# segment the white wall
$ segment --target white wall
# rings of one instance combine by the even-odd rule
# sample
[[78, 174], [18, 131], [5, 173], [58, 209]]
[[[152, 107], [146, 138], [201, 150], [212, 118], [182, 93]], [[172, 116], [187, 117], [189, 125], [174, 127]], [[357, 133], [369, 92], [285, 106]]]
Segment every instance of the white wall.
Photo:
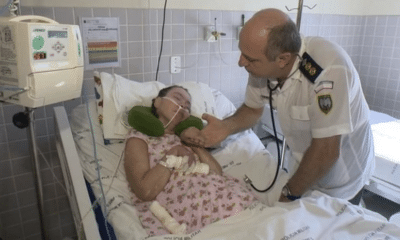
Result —
[[[318, 4], [313, 10], [304, 9], [304, 13], [319, 13], [332, 14], [355, 15], [400, 15], [400, 0], [304, 0], [303, 4], [311, 7]], [[256, 11], [260, 9], [271, 7], [280, 9], [286, 11], [285, 5], [289, 8], [297, 8], [299, 0], [287, 0], [283, 1], [273, 0], [249, 0], [245, 1], [241, 0], [169, 0], [166, 6], [170, 9], [197, 9], [243, 11]], [[20, 2], [25, 6], [58, 7], [98, 7], [131, 8], [163, 8], [165, 0], [66, 0], [24, 0]], [[7, 0], [1, 0], [4, 4]]]
[[369, 0], [365, 1], [362, 2], [365, 2], [359, 5], [365, 6], [363, 10], [364, 14], [362, 15], [400, 15], [400, 1], [398, 0]]

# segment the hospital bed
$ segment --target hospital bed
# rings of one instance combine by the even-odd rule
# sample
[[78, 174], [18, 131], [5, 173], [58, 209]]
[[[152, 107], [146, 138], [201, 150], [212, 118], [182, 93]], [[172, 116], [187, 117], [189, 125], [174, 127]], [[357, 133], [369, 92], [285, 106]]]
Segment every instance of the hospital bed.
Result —
[[376, 160], [374, 173], [370, 180], [370, 182], [365, 188], [370, 191], [394, 202], [400, 205], [400, 150], [399, 152], [400, 144], [400, 120], [392, 117], [386, 114], [374, 111], [371, 111], [370, 116], [370, 121], [374, 139], [375, 151], [375, 160]]
[[[369, 182], [365, 187], [365, 189], [394, 202], [400, 205], [400, 150], [400, 120], [393, 117], [387, 114], [371, 110], [370, 113], [370, 120], [375, 148], [375, 170]], [[260, 123], [260, 128], [267, 132], [268, 134], [273, 135], [273, 131], [272, 120], [270, 116], [270, 106], [266, 105]], [[276, 120], [277, 137], [282, 142], [284, 139], [283, 134], [278, 121]], [[276, 144], [273, 142], [267, 145], [267, 149], [276, 157]], [[288, 162], [288, 155], [284, 158], [286, 163]], [[276, 112], [275, 110], [274, 113], [275, 119], [277, 119]], [[286, 145], [284, 149], [288, 149]], [[285, 167], [285, 163], [283, 163], [283, 167]]]
[[[400, 227], [388, 221], [381, 215], [351, 204], [344, 200], [333, 198], [316, 191], [296, 201], [289, 203], [277, 203], [281, 190], [287, 179], [285, 172], [281, 171], [278, 180], [272, 189], [266, 193], [257, 193], [262, 203], [255, 204], [234, 216], [216, 222], [198, 231], [184, 235], [169, 235], [154, 237], [148, 236], [142, 227], [135, 209], [130, 202], [132, 195], [125, 179], [121, 155], [125, 144], [116, 138], [107, 140], [105, 117], [111, 117], [115, 119], [113, 130], [114, 134], [121, 133], [120, 119], [126, 109], [120, 105], [124, 96], [135, 99], [141, 103], [149, 103], [141, 97], [151, 95], [148, 91], [152, 91], [158, 84], [130, 82], [134, 86], [137, 96], [128, 90], [127, 82], [116, 75], [102, 74], [101, 78], [103, 95], [96, 93], [97, 101], [90, 101], [75, 108], [68, 118], [64, 107], [55, 107], [56, 146], [59, 154], [64, 178], [79, 239], [101, 239], [101, 232], [106, 232], [106, 236], [115, 233], [116, 239], [178, 239], [182, 240], [201, 239], [371, 239], [400, 239]], [[258, 188], [265, 188], [272, 182], [276, 168], [276, 162], [252, 130], [248, 130], [231, 136], [211, 152], [221, 165], [224, 171], [239, 179], [241, 184], [245, 184], [243, 180], [244, 175], [248, 176]], [[222, 119], [234, 113], [236, 107], [220, 92], [200, 83], [189, 83], [184, 86], [193, 91], [201, 90], [200, 94], [191, 92], [194, 103], [198, 97], [211, 96], [211, 99], [203, 100], [199, 106], [192, 106], [192, 113], [194, 107], [202, 108]], [[107, 216], [107, 220], [98, 220], [100, 225], [95, 222], [98, 216], [92, 208], [90, 197], [91, 191], [99, 202], [93, 206], [100, 205], [100, 214]], [[101, 223], [110, 224], [113, 228], [100, 229]], [[108, 116], [110, 106], [114, 106], [114, 115]], [[87, 192], [85, 181], [89, 183]], [[101, 104], [105, 109], [97, 108]], [[92, 146], [94, 140], [96, 147]]]

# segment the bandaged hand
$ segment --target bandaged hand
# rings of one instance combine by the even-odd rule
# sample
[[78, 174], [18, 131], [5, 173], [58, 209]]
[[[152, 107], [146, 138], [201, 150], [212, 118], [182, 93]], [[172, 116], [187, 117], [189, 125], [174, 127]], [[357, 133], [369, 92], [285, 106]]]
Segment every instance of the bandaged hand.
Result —
[[200, 130], [195, 127], [189, 127], [182, 132], [180, 136], [181, 140], [190, 145], [200, 146], [203, 147], [205, 142], [205, 138]]
[[178, 145], [170, 149], [163, 158], [160, 162], [160, 164], [169, 169], [178, 171], [181, 174], [191, 174], [195, 173], [208, 174], [210, 169], [209, 165], [201, 162], [196, 162], [194, 152], [189, 148], [182, 145]]
[[192, 174], [197, 173], [204, 174], [208, 174], [210, 169], [208, 164], [199, 162], [196, 162], [190, 166], [188, 164], [188, 158], [187, 156], [181, 157], [179, 157], [171, 155], [167, 155], [166, 157], [166, 161], [161, 163], [162, 165], [171, 170], [175, 170], [179, 172], [179, 174], [184, 175]]
[[181, 157], [187, 156], [188, 158], [188, 162], [189, 166], [195, 161], [195, 157], [194, 152], [191, 150], [192, 149], [183, 145], [178, 145], [176, 146], [175, 146], [168, 151], [167, 150], [166, 156], [169, 155], [171, 155]]
[[[182, 167], [184, 163], [183, 160], [183, 157], [187, 157], [186, 163], [187, 167], [190, 167], [195, 161], [195, 156], [192, 150], [189, 148], [185, 146], [181, 145], [178, 145], [171, 148], [171, 149], [166, 152], [166, 154], [161, 161], [165, 162], [167, 168], [173, 169], [178, 169]], [[176, 160], [177, 162], [171, 158], [168, 162], [168, 160], [167, 156], [172, 156], [181, 157], [182, 159], [182, 160]]]
[[171, 155], [167, 155], [166, 158], [165, 163], [165, 167], [167, 167], [169, 169], [178, 170], [182, 170], [184, 171], [189, 168], [188, 163], [188, 156], [179, 157], [177, 156]]

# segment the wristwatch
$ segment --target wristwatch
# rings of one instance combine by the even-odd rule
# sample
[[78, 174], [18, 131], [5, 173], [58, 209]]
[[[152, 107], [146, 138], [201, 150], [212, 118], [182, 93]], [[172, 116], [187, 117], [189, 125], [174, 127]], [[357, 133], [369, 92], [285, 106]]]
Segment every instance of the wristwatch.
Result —
[[292, 195], [290, 190], [288, 186], [287, 187], [287, 183], [283, 188], [282, 191], [282, 195], [289, 199], [289, 200], [293, 201], [298, 199], [302, 197], [300, 196], [298, 196]]

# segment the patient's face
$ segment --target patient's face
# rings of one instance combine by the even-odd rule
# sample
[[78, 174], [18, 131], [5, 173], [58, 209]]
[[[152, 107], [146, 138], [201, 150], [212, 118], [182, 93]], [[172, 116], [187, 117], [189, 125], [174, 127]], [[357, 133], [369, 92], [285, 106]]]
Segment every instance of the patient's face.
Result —
[[178, 87], [172, 89], [164, 96], [166, 97], [158, 98], [155, 105], [158, 114], [161, 121], [170, 121], [174, 117], [173, 122], [178, 123], [184, 120], [190, 116], [191, 98], [189, 94], [185, 89]]

